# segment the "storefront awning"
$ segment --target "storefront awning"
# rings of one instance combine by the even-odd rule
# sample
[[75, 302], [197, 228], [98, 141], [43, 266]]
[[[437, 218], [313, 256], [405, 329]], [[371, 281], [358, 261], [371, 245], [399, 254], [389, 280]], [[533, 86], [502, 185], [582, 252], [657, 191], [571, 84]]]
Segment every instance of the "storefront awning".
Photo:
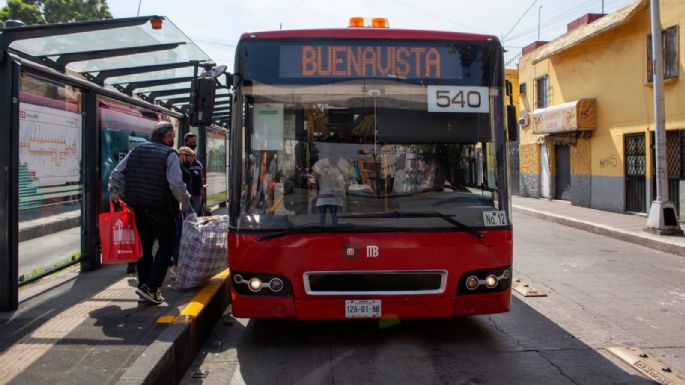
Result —
[[532, 128], [533, 134], [541, 135], [561, 133], [577, 131], [592, 130], [596, 127], [596, 103], [595, 99], [580, 99], [578, 100], [557, 105], [542, 109], [536, 109], [533, 113], [533, 121]]

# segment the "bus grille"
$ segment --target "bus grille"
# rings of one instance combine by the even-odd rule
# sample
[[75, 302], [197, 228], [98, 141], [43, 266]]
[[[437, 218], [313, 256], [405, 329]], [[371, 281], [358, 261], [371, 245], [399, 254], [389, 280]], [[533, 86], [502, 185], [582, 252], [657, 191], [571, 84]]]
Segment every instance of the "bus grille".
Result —
[[346, 271], [344, 272], [308, 272], [304, 274], [305, 292], [311, 295], [347, 295], [384, 294], [388, 295], [397, 294], [409, 295], [428, 294], [436, 294], [444, 292], [447, 279], [447, 271]]

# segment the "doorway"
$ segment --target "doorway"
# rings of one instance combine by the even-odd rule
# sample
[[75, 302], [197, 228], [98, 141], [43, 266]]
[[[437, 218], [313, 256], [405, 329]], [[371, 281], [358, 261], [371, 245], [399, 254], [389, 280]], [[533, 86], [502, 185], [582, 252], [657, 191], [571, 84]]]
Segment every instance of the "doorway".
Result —
[[555, 198], [563, 200], [571, 200], [571, 175], [570, 152], [569, 146], [565, 145], [555, 145], [555, 169], [556, 173], [555, 178]]
[[551, 193], [551, 182], [549, 164], [549, 156], [547, 144], [542, 144], [540, 148], [541, 150], [540, 162], [541, 162], [540, 186], [541, 196], [545, 198], [552, 198]]
[[625, 204], [625, 211], [646, 213], [646, 146], [644, 134], [629, 134], [624, 136], [625, 170], [625, 189], [626, 193]]

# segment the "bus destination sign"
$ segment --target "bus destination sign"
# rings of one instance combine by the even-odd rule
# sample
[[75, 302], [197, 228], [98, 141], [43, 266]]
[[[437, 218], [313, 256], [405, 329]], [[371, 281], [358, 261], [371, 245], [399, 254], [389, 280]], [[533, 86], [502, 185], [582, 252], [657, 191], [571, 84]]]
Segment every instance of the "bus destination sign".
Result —
[[462, 69], [460, 56], [458, 52], [446, 46], [374, 45], [329, 45], [325, 44], [315, 45], [285, 45], [280, 47], [280, 64], [279, 77], [284, 78], [343, 78], [347, 79], [362, 78], [383, 78], [392, 77], [408, 79], [448, 79], [457, 80], [462, 78]]

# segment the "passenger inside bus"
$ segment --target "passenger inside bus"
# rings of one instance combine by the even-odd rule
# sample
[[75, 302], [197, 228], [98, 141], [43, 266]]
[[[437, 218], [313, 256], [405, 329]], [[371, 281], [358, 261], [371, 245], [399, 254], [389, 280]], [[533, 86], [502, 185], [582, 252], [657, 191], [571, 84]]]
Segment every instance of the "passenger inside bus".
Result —
[[316, 187], [316, 206], [320, 214], [320, 224], [324, 226], [326, 219], [326, 213], [330, 211], [332, 224], [337, 224], [337, 210], [343, 208], [345, 204], [348, 183], [351, 166], [347, 159], [342, 158], [337, 152], [333, 151], [320, 159], [313, 165], [309, 182]]
[[[481, 132], [470, 136], [441, 121], [436, 121], [425, 127], [425, 135], [410, 129], [412, 119], [401, 119], [384, 112], [383, 119], [375, 117], [373, 111], [366, 108], [347, 108], [322, 103], [313, 105], [284, 104], [281, 120], [270, 130], [251, 135], [245, 179], [246, 219], [261, 226], [290, 226], [297, 224], [339, 225], [341, 215], [385, 212], [435, 210], [458, 214], [462, 217], [477, 223], [481, 207], [493, 207], [494, 190], [488, 180], [495, 180], [493, 146]], [[453, 132], [448, 135], [437, 127]]]

